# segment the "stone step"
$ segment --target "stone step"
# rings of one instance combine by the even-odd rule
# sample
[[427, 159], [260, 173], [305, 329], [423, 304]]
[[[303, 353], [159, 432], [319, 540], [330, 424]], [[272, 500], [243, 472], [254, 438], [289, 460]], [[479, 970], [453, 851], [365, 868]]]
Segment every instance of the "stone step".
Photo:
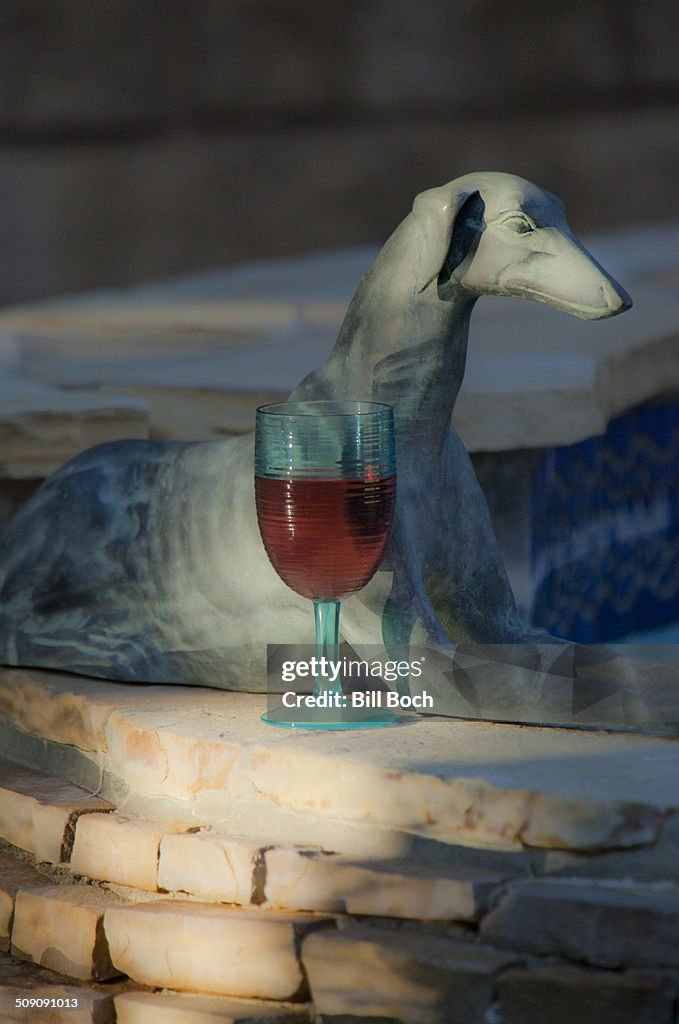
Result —
[[0, 760], [0, 838], [33, 854], [37, 860], [57, 864], [69, 861], [75, 825], [80, 816], [92, 812], [102, 812], [113, 808], [109, 803], [68, 782], [4, 760]]
[[[415, 865], [402, 862], [357, 862], [316, 849], [272, 846], [243, 837], [225, 836], [209, 831], [192, 834], [165, 835], [161, 841], [159, 867], [159, 888], [169, 891], [180, 891], [206, 899], [243, 904], [251, 902], [281, 909], [344, 913], [428, 920], [477, 920], [491, 895], [506, 877], [496, 872], [470, 869]], [[84, 828], [92, 823], [89, 815]]]
[[267, 1024], [272, 1021], [278, 1024], [311, 1024], [313, 1018], [309, 1007], [277, 1004], [261, 1000], [236, 1000], [226, 997], [166, 992], [154, 993], [138, 991], [120, 994], [115, 1000], [116, 1018], [117, 1024]]
[[353, 926], [339, 931], [320, 932], [309, 936], [303, 941], [301, 956], [309, 981], [314, 1006], [324, 1021], [363, 1022], [374, 1019], [411, 1024], [483, 1024], [493, 1001], [498, 973], [520, 959], [474, 943], [398, 932], [364, 926]]
[[[123, 1012], [133, 1020], [162, 1019], [192, 1020], [191, 1013], [223, 1019], [255, 1019], [308, 1020], [308, 1009], [301, 1005], [283, 1006], [262, 1000], [299, 1000], [306, 990], [297, 952], [301, 939], [315, 928], [332, 926], [329, 916], [284, 913], [176, 900], [135, 904], [102, 888], [70, 882], [62, 871], [51, 878], [39, 873], [31, 864], [5, 851], [0, 856], [0, 906], [3, 928], [11, 938], [11, 957], [79, 981], [98, 982], [130, 974], [141, 984], [236, 997], [202, 1004], [170, 997], [158, 1002], [131, 1002]], [[110, 936], [116, 964], [111, 960]], [[105, 913], [112, 911], [105, 925]]]
[[[265, 840], [219, 833], [210, 829], [190, 829], [185, 825], [130, 819], [113, 811], [81, 813], [68, 829], [73, 846], [68, 865], [73, 876], [146, 891], [188, 894], [203, 900], [240, 904], [261, 904], [280, 909], [338, 912], [428, 920], [477, 920], [493, 892], [508, 876], [495, 871], [442, 865], [413, 865], [403, 861], [362, 862], [327, 853], [319, 848], [273, 845]], [[7, 892], [4, 899], [0, 888], [0, 942], [10, 919], [15, 891], [26, 884], [41, 884], [45, 879], [27, 864], [6, 855], [0, 858], [0, 884], [7, 873]], [[0, 794], [0, 805], [14, 802], [39, 775], [4, 761], [6, 783]], [[42, 777], [40, 793], [71, 794], [72, 787], [54, 778]], [[7, 838], [21, 838], [17, 830], [7, 830]]]
[[503, 876], [496, 872], [470, 868], [447, 869], [442, 866], [411, 865], [403, 862], [358, 862], [312, 850], [275, 847], [264, 851], [263, 892], [267, 904], [275, 907], [315, 911], [332, 911], [356, 915], [436, 921], [443, 920], [476, 921], [482, 914], [493, 894], [503, 881]]
[[[670, 949], [675, 934], [667, 931], [667, 921], [677, 918], [671, 886], [640, 887], [628, 884], [525, 883], [510, 887], [510, 897], [519, 892], [524, 903], [505, 897], [482, 925], [482, 938], [498, 945], [480, 945], [469, 932], [469, 942], [418, 929], [395, 930], [340, 920], [340, 931], [313, 931], [326, 923], [307, 915], [286, 916], [266, 911], [243, 913], [230, 908], [162, 901], [143, 905], [111, 905], [109, 894], [83, 886], [50, 883], [26, 862], [4, 852], [0, 858], [0, 894], [19, 888], [17, 933], [27, 930], [37, 959], [73, 976], [73, 950], [92, 950], [92, 914], [103, 899], [105, 915], [128, 915], [119, 936], [141, 983], [166, 986], [169, 977], [191, 989], [225, 982], [218, 963], [245, 935], [247, 960], [258, 962], [259, 974], [267, 969], [262, 950], [280, 967], [281, 956], [290, 958], [291, 942], [271, 941], [270, 927], [293, 923], [295, 948], [301, 944], [301, 964], [311, 986], [315, 1012], [348, 1023], [375, 1019], [436, 1024], [501, 1020], [506, 1024], [568, 1024], [593, 1019], [605, 1024], [672, 1024], [679, 979], [676, 961], [658, 949], [659, 941]], [[78, 987], [45, 970], [0, 955], [0, 1021], [25, 1022], [27, 1009], [15, 1006], [18, 998], [78, 999], [81, 1020], [105, 1024], [171, 1024], [200, 1024], [212, 1021], [311, 1021], [310, 1006], [240, 998], [135, 991], [132, 983]], [[610, 966], [632, 966], [632, 973], [587, 969], [534, 960], [534, 953], [584, 958]], [[258, 988], [254, 970], [242, 964], [240, 973], [227, 971], [229, 987], [249, 979], [249, 988]], [[51, 1007], [49, 1020], [69, 1024], [74, 1014], [64, 1007]], [[628, 955], [615, 961], [597, 959], [596, 950], [617, 951], [623, 945]], [[141, 911], [153, 925], [138, 932]], [[206, 965], [197, 964], [211, 944], [213, 950]], [[517, 952], [503, 952], [499, 944], [515, 945]], [[146, 944], [155, 947], [152, 957], [143, 949]], [[113, 921], [112, 930], [121, 929], [121, 921]], [[191, 958], [176, 951], [192, 949]], [[138, 917], [129, 928], [129, 913]], [[204, 945], [194, 947], [200, 934]]]
[[[157, 823], [129, 821], [120, 814], [92, 814], [78, 818], [71, 870], [75, 861], [79, 827], [88, 838], [85, 848], [95, 865], [97, 842], [104, 862], [115, 864], [136, 857], [135, 838], [148, 863], [160, 852], [161, 877], [187, 883], [201, 900], [224, 898], [227, 893], [268, 901], [258, 910], [156, 897], [138, 905], [96, 887], [70, 883], [63, 869], [51, 868], [50, 879], [17, 854], [0, 853], [0, 937], [12, 931], [13, 953], [83, 980], [131, 973], [135, 984], [255, 999], [254, 1003], [234, 1007], [232, 1000], [190, 1000], [170, 991], [162, 996], [119, 997], [120, 1009], [131, 1022], [226, 1020], [308, 1019], [306, 1007], [262, 1004], [261, 1000], [305, 998], [304, 977], [309, 979], [315, 1012], [347, 1022], [383, 1018], [393, 1021], [478, 1022], [500, 1019], [506, 1024], [545, 1024], [540, 1009], [554, 1000], [564, 1021], [595, 1019], [603, 1024], [671, 1024], [667, 1014], [679, 989], [678, 931], [679, 886], [581, 879], [514, 881], [482, 871], [463, 873], [367, 861], [359, 863], [315, 849], [271, 847], [244, 837], [228, 837], [211, 831], [175, 832]], [[269, 909], [274, 902], [311, 903], [328, 911], [429, 919], [429, 924], [381, 927], [340, 917], [334, 931], [331, 917]], [[106, 836], [124, 835], [112, 860], [107, 861]], [[98, 999], [91, 1004], [102, 1020], [112, 1019], [110, 1004]], [[554, 957], [608, 968], [573, 971]], [[468, 926], [435, 925], [436, 918], [468, 920]], [[118, 945], [107, 953], [109, 929]], [[437, 915], [436, 897], [449, 909]], [[0, 1000], [5, 994], [0, 961]], [[635, 1018], [623, 1015], [633, 1006]]]
[[333, 924], [329, 917], [240, 908], [176, 900], [167, 902], [158, 901], [132, 906], [113, 907], [106, 912], [104, 925], [114, 967], [135, 981], [147, 986], [193, 991], [200, 993], [275, 1000], [301, 1000], [306, 996], [306, 984], [298, 954], [299, 942], [310, 931]]
[[25, 761], [43, 757], [43, 768], [68, 772], [75, 782], [103, 769], [103, 792], [138, 818], [218, 826], [222, 831], [268, 838], [269, 842], [318, 846], [351, 856], [383, 858], [406, 857], [418, 842], [441, 851], [460, 844], [503, 851], [522, 851], [525, 847], [589, 852], [654, 844], [669, 814], [679, 806], [675, 779], [679, 770], [679, 744], [657, 737], [405, 716], [400, 728], [325, 734], [271, 729], [259, 720], [265, 701], [261, 695], [208, 691], [190, 687], [130, 686], [27, 670], [0, 670], [0, 699], [7, 726], [3, 734], [11, 756]]

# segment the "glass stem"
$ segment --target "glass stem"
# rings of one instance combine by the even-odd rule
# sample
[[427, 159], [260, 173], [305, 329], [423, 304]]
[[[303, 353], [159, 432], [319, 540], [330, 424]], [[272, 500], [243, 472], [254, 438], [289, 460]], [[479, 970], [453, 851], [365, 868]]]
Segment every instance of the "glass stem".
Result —
[[[316, 657], [319, 663], [319, 669], [316, 673], [314, 695], [318, 695], [323, 692], [343, 693], [339, 676], [332, 682], [335, 670], [331, 670], [330, 663], [337, 666], [339, 662], [339, 627], [340, 601], [313, 601], [314, 609], [316, 640]], [[321, 671], [321, 667], [325, 667], [325, 675]], [[325, 665], [320, 659], [326, 658]]]

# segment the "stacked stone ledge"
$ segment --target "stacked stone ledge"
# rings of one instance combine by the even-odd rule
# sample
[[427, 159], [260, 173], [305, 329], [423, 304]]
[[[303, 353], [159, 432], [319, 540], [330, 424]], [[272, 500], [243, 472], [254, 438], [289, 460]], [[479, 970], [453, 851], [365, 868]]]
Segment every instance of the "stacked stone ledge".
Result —
[[[264, 845], [253, 839], [128, 818], [74, 786], [4, 761], [0, 766], [0, 820], [7, 847], [0, 860], [0, 949], [68, 978], [56, 992], [87, 992], [87, 1019], [138, 1024], [166, 1020], [311, 1020], [312, 1009], [322, 1020], [432, 1022], [535, 1024], [595, 1019], [602, 1024], [673, 1024], [679, 979], [679, 889], [669, 884], [573, 879], [513, 879], [498, 872], [442, 869], [361, 863], [316, 849]], [[51, 991], [57, 979], [37, 989], [5, 979], [0, 965], [0, 997], [6, 1001], [15, 992]]]
[[[490, 854], [473, 842], [465, 849], [452, 834], [433, 857], [402, 859], [377, 854], [374, 847], [359, 857], [352, 831], [345, 852], [333, 853], [322, 844], [284, 842], [280, 835], [247, 833], [171, 817], [179, 801], [152, 804], [166, 816], [132, 816], [129, 803], [103, 799], [70, 782], [4, 761], [0, 765], [0, 837], [8, 844], [0, 860], [0, 948], [15, 955], [0, 964], [0, 999], [45, 988], [88, 993], [88, 1020], [129, 1024], [250, 1020], [496, 1024], [675, 1024], [679, 982], [679, 821], [665, 809], [627, 803], [603, 823], [580, 812], [562, 832], [564, 799], [525, 800], [517, 789], [508, 790], [509, 805], [542, 814], [524, 829], [528, 836], [557, 836], [532, 853], [513, 839]], [[122, 735], [137, 779], [144, 758], [164, 800], [168, 786], [185, 793], [197, 742], [146, 706], [116, 723], [94, 683], [94, 699], [81, 700], [70, 684], [43, 709], [38, 682], [22, 703], [22, 725], [57, 730], [74, 745], [105, 758]], [[238, 754], [228, 735], [221, 746], [208, 736], [211, 759], [197, 762], [195, 779], [215, 789], [229, 785]], [[485, 835], [500, 836], [506, 810], [499, 791], [489, 791], [486, 803], [473, 805], [488, 818]], [[413, 777], [388, 778], [390, 796], [402, 785], [407, 800], [392, 812], [403, 819], [414, 805]], [[273, 753], [258, 748], [257, 777], [261, 788], [274, 786]], [[564, 850], [564, 834], [572, 846], [580, 835], [582, 850]], [[177, 703], [199, 699], [177, 688]], [[433, 788], [440, 795], [437, 813], [443, 816], [445, 791]], [[149, 747], [152, 720], [159, 731]], [[209, 703], [224, 696], [198, 694]], [[259, 797], [243, 793], [242, 806]], [[274, 792], [285, 795], [284, 777]], [[381, 821], [376, 832], [390, 837]], [[669, 757], [669, 741], [658, 752]]]

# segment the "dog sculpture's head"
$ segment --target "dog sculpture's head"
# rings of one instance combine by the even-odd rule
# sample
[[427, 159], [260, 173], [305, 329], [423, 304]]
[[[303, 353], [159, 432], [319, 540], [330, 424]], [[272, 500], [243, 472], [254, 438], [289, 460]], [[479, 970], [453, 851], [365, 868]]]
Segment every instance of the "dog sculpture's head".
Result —
[[585, 319], [599, 319], [613, 316], [630, 308], [633, 301], [620, 285], [601, 267], [573, 235], [566, 221], [564, 207], [558, 198], [519, 177], [498, 172], [483, 172], [462, 177], [444, 186], [426, 191], [416, 197], [412, 216], [423, 233], [417, 284], [418, 292], [435, 285], [441, 298], [446, 298], [452, 288], [463, 288], [473, 295], [493, 294], [533, 299]]

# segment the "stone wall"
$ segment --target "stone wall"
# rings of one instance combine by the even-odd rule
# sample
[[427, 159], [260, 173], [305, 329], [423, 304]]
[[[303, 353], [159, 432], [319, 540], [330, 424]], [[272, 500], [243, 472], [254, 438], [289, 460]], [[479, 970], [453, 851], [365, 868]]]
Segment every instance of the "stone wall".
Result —
[[0, 11], [0, 216], [4, 231], [0, 257], [0, 303], [88, 287], [124, 283], [266, 255], [280, 255], [383, 238], [405, 212], [414, 192], [476, 168], [507, 169], [537, 180], [565, 198], [576, 230], [679, 214], [677, 109], [679, 70], [674, 45], [678, 16], [674, 0], [602, 0], [558, 5], [498, 0], [420, 0], [351, 0], [325, 5], [306, 0], [192, 0], [191, 4], [168, 5], [161, 0], [5, 0]]

